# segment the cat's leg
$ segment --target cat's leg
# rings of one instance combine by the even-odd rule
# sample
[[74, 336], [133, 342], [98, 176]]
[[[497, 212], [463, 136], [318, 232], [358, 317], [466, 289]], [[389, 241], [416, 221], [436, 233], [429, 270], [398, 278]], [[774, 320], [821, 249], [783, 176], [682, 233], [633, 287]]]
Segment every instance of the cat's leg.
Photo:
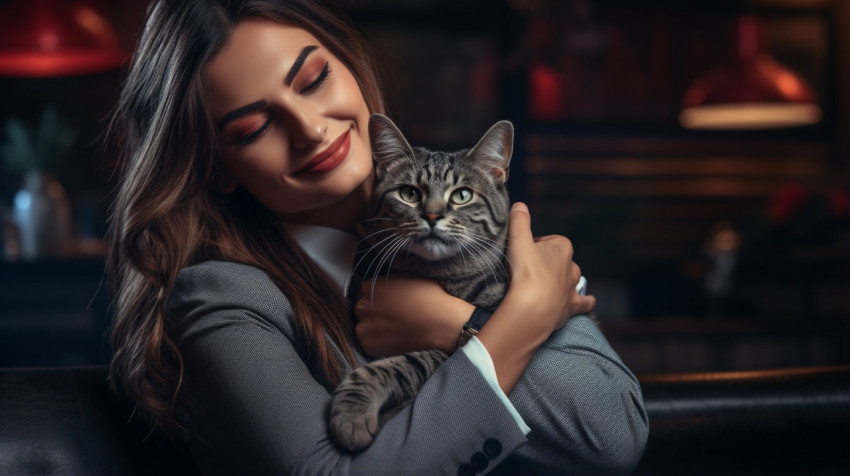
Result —
[[414, 399], [419, 390], [442, 362], [449, 356], [445, 353], [437, 350], [425, 350], [377, 360], [354, 370], [341, 382], [334, 392], [330, 410], [329, 428], [332, 436], [338, 445], [350, 451], [356, 451], [368, 447], [373, 441], [384, 421]]

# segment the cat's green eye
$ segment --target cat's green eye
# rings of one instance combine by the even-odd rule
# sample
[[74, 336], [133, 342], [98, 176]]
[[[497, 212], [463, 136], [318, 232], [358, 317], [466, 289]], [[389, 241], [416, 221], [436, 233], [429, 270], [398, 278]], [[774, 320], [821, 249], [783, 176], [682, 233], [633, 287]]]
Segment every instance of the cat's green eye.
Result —
[[412, 186], [407, 185], [403, 186], [399, 189], [399, 196], [405, 201], [409, 203], [417, 203], [420, 199], [420, 192], [416, 188]]
[[451, 202], [456, 205], [462, 205], [469, 202], [473, 196], [473, 191], [466, 187], [453, 191], [450, 197]]

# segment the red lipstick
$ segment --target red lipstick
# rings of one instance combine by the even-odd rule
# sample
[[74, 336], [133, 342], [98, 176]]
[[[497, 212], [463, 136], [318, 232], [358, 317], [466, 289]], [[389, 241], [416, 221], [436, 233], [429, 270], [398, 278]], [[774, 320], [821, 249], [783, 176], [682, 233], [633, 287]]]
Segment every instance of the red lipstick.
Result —
[[350, 128], [332, 143], [323, 151], [318, 154], [311, 159], [301, 168], [294, 175], [303, 174], [325, 174], [335, 169], [348, 155], [350, 148]]

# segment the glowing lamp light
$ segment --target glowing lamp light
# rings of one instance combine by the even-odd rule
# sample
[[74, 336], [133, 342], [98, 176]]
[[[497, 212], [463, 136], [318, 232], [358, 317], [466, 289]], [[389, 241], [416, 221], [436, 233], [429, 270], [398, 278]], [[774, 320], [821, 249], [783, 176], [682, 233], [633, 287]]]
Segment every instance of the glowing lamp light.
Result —
[[117, 67], [121, 64], [123, 57], [115, 32], [103, 17], [84, 2], [71, 3], [60, 0], [16, 0], [0, 9], [0, 76], [25, 77], [48, 77], [90, 74], [106, 71]]
[[790, 70], [777, 62], [768, 54], [762, 51], [758, 20], [754, 15], [744, 15], [739, 20], [737, 27], [737, 61], [733, 65], [713, 71], [696, 81], [687, 91], [683, 100], [683, 108], [679, 116], [680, 124], [686, 128], [699, 129], [764, 129], [794, 127], [815, 124], [821, 120], [822, 112], [807, 84]]

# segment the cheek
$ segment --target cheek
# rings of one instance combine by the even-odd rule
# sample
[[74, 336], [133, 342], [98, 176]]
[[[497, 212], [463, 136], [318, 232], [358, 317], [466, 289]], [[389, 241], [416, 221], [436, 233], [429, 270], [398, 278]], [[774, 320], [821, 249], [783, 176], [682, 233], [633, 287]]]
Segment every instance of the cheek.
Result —
[[340, 64], [336, 69], [344, 71], [339, 75], [334, 92], [331, 96], [334, 104], [334, 108], [340, 113], [344, 113], [350, 117], [352, 116], [357, 119], [359, 127], [363, 128], [367, 135], [368, 121], [370, 114], [361, 90], [354, 76]]
[[236, 182], [250, 191], [254, 192], [253, 188], [266, 184], [279, 182], [285, 170], [286, 158], [281, 156], [279, 148], [271, 146], [270, 141], [254, 144], [249, 152], [243, 152], [222, 157], [222, 163], [225, 169]]

